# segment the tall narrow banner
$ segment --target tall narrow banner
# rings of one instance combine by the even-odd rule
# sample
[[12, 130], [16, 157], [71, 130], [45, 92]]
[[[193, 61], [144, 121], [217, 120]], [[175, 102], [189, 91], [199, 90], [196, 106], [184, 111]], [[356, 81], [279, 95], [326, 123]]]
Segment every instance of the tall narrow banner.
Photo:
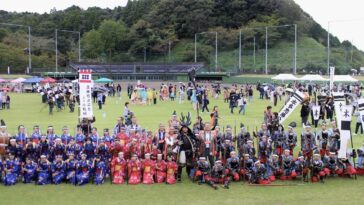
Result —
[[347, 152], [347, 148], [348, 142], [351, 136], [351, 126], [350, 128], [352, 117], [352, 113], [353, 109], [352, 105], [344, 105], [342, 108], [342, 112], [340, 113], [341, 117], [341, 121], [340, 138], [340, 148], [338, 152], [338, 158], [346, 158]]
[[346, 105], [345, 101], [345, 97], [343, 92], [333, 92], [334, 102], [334, 107], [336, 118], [337, 124], [339, 129], [341, 129], [341, 115], [342, 107]]
[[330, 72], [329, 74], [330, 76], [329, 81], [330, 79], [329, 86], [329, 93], [331, 94], [333, 90], [334, 80], [335, 71], [335, 67], [330, 67], [329, 72]]
[[92, 95], [91, 97], [92, 91], [91, 92], [92, 86], [92, 74], [91, 70], [80, 70], [79, 73], [79, 88], [80, 108], [80, 118], [90, 118], [93, 116], [92, 101]]
[[316, 120], [314, 121], [319, 120], [320, 114], [320, 109], [321, 111], [320, 106], [316, 105], [314, 105], [313, 107], [312, 105], [313, 119]]
[[296, 91], [296, 92], [291, 96], [289, 100], [280, 111], [278, 115], [279, 117], [279, 123], [282, 124], [288, 117], [298, 105], [302, 103], [304, 99], [304, 94], [301, 92], [297, 90]]
[[358, 101], [358, 108], [357, 108], [360, 115], [361, 116], [357, 116], [361, 118], [362, 128], [364, 128], [364, 99], [360, 98]]

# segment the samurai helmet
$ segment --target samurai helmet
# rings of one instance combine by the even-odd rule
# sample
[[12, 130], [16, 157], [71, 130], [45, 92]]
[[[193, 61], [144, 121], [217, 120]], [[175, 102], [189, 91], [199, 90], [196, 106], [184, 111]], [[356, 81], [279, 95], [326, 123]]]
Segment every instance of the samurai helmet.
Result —
[[298, 125], [297, 124], [296, 122], [292, 122], [288, 124], [288, 128], [294, 128]]
[[181, 115], [181, 119], [180, 117], [181, 125], [187, 127], [191, 125], [191, 116], [189, 111], [187, 115], [188, 116], [184, 116], [182, 112]]

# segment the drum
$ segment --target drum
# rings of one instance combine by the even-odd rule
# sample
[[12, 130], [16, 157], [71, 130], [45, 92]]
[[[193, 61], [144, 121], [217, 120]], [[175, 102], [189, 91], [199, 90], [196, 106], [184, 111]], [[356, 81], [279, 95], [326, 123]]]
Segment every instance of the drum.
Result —
[[0, 155], [2, 155], [6, 154], [6, 147], [8, 146], [10, 138], [8, 134], [6, 133], [4, 134], [0, 134]]

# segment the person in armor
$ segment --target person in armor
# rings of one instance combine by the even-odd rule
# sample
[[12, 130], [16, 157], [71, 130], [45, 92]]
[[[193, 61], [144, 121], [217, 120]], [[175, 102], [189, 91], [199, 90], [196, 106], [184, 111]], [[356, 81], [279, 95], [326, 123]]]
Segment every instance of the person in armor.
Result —
[[313, 158], [311, 166], [311, 180], [312, 182], [316, 182], [320, 181], [320, 182], [324, 183], [324, 178], [326, 174], [325, 175], [324, 168], [324, 164], [321, 158], [320, 154], [318, 150], [315, 150], [314, 155], [313, 153]]
[[270, 155], [271, 151], [271, 144], [269, 140], [268, 141], [267, 136], [263, 135], [261, 139], [263, 139], [259, 142], [258, 149], [259, 159], [261, 163], [266, 164]]
[[200, 157], [198, 161], [197, 162], [197, 170], [195, 175], [197, 179], [199, 185], [200, 185], [209, 181], [209, 177], [208, 174], [210, 170], [210, 166], [208, 162], [205, 157]]
[[319, 150], [321, 157], [322, 158], [323, 158], [327, 155], [329, 155], [328, 143], [329, 137], [329, 133], [326, 127], [326, 123], [322, 121], [321, 130], [317, 135], [317, 140], [319, 144]]
[[342, 165], [339, 164], [339, 161], [337, 157], [335, 152], [330, 152], [329, 155], [324, 158], [324, 164], [325, 168], [324, 170], [326, 175], [330, 175], [332, 176], [336, 174], [339, 175], [343, 173]]
[[247, 132], [246, 127], [241, 122], [240, 126], [241, 132], [238, 134], [237, 139], [237, 147], [239, 154], [240, 157], [241, 155], [241, 158], [244, 152], [243, 148], [245, 143], [246, 145], [248, 140], [252, 140], [252, 139], [249, 132]]
[[357, 148], [358, 160], [358, 167], [359, 169], [363, 169], [364, 171], [364, 142], [363, 142], [361, 147], [358, 149]]
[[246, 181], [250, 182], [252, 179], [251, 180], [253, 168], [254, 166], [254, 162], [250, 155], [248, 153], [244, 153], [246, 154], [243, 154], [243, 159], [242, 157], [240, 168], [241, 166], [240, 173], [244, 181], [246, 180]]
[[283, 152], [285, 141], [285, 135], [283, 125], [279, 125], [277, 130], [273, 132], [272, 138], [274, 149], [274, 153], [278, 155], [279, 156], [280, 156], [284, 153]]
[[192, 132], [190, 128], [188, 127], [191, 123], [191, 118], [189, 113], [186, 117], [182, 113], [181, 122], [181, 127], [179, 133], [177, 137], [179, 148], [179, 150], [177, 156], [178, 169], [177, 176], [177, 181], [181, 181], [182, 172], [182, 168], [186, 166], [186, 171], [188, 176], [191, 177], [191, 169], [193, 168], [194, 162], [196, 158], [197, 148], [197, 144], [198, 140]]
[[216, 134], [215, 132], [211, 130], [211, 127], [209, 123], [205, 123], [205, 125], [204, 130], [200, 131], [199, 134], [200, 148], [199, 146], [200, 156], [206, 157], [205, 158], [208, 160], [209, 164], [213, 165], [214, 163], [214, 158], [215, 150], [213, 144], [213, 140], [216, 136]]
[[222, 143], [223, 134], [220, 131], [220, 127], [218, 126], [216, 126], [214, 130], [215, 132], [215, 136], [213, 140], [213, 145], [215, 148], [214, 147], [215, 153], [214, 152], [215, 157], [215, 160], [220, 160], [221, 149], [223, 141]]
[[254, 164], [252, 171], [252, 175], [250, 179], [249, 183], [258, 184], [269, 184], [270, 182], [267, 176], [267, 170], [263, 163], [261, 163], [258, 159]]
[[269, 161], [269, 177], [270, 181], [274, 181], [281, 176], [283, 172], [280, 160], [278, 155], [276, 154], [272, 154], [272, 156], [270, 160]]
[[311, 127], [308, 123], [304, 128], [305, 129], [301, 136], [301, 149], [305, 158], [305, 160], [310, 161], [312, 157], [313, 151], [317, 149], [315, 141], [315, 138], [314, 133], [311, 132]]
[[290, 154], [290, 150], [289, 149], [285, 149], [287, 150], [284, 150], [284, 155], [282, 157], [282, 168], [283, 172], [281, 178], [281, 180], [288, 180], [292, 179], [296, 177], [296, 174], [293, 168], [294, 163], [293, 158]]
[[223, 165], [222, 167], [222, 162], [219, 160], [217, 160], [212, 168], [209, 176], [209, 182], [208, 180], [209, 185], [215, 189], [216, 191], [218, 188], [219, 187], [215, 184], [223, 184], [223, 187], [227, 189], [229, 189], [229, 177], [226, 177], [225, 174], [225, 169]]
[[337, 152], [340, 148], [340, 130], [338, 128], [334, 128], [336, 129], [333, 129], [333, 134], [331, 135], [329, 135], [328, 144], [329, 147], [328, 148], [329, 150]]
[[222, 145], [221, 154], [220, 158], [223, 164], [226, 165], [227, 159], [231, 157], [230, 154], [233, 151], [235, 151], [235, 148], [232, 143], [229, 139], [226, 139]]
[[227, 159], [226, 165], [225, 165], [227, 170], [226, 172], [229, 178], [230, 177], [231, 177], [233, 181], [239, 181], [240, 179], [240, 175], [239, 177], [240, 171], [240, 161], [235, 151], [231, 151], [230, 154], [230, 158]]
[[294, 122], [293, 122], [288, 125], [288, 129], [286, 133], [285, 134], [285, 149], [289, 149], [290, 150], [290, 154], [293, 155], [293, 151], [296, 146], [297, 142], [297, 135], [294, 130], [294, 127], [296, 127], [296, 123]]

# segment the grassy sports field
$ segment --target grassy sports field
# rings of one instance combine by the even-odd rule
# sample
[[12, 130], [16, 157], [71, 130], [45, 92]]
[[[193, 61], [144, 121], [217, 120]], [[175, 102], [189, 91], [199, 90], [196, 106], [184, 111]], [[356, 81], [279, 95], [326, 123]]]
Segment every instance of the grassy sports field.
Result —
[[[139, 185], [135, 186], [125, 185], [111, 185], [108, 180], [104, 185], [98, 186], [90, 184], [82, 187], [75, 187], [70, 184], [38, 186], [30, 184], [24, 185], [20, 183], [12, 187], [7, 187], [0, 185], [0, 204], [8, 205], [15, 204], [60, 204], [64, 205], [73, 204], [100, 204], [104, 205], [119, 204], [224, 204], [317, 204], [362, 204], [363, 196], [364, 177], [358, 177], [358, 180], [337, 178], [327, 178], [324, 184], [318, 183], [312, 184], [299, 181], [283, 182], [278, 181], [274, 184], [288, 184], [293, 186], [256, 187], [247, 185], [242, 182], [233, 182], [229, 190], [221, 189], [216, 191], [206, 185], [192, 184], [184, 175], [183, 182], [175, 185], [168, 186], [164, 184], [156, 185]], [[41, 97], [37, 94], [12, 94], [11, 110], [0, 110], [0, 119], [4, 119], [10, 132], [14, 134], [19, 124], [25, 125], [29, 134], [34, 124], [40, 125], [44, 132], [48, 125], [53, 125], [59, 134], [64, 125], [68, 126], [73, 134], [77, 121], [77, 113], [69, 113], [67, 109], [61, 112], [54, 112], [53, 116], [48, 116], [48, 108], [41, 104]], [[192, 110], [192, 106], [187, 101], [183, 104], [178, 104], [178, 100], [173, 102], [160, 102], [155, 106], [130, 105], [131, 109], [137, 116], [142, 127], [151, 130], [156, 130], [160, 122], [166, 124], [174, 109], [178, 113], [191, 111], [194, 120], [196, 116], [196, 112]], [[270, 101], [256, 99], [248, 104], [246, 116], [238, 115], [236, 109], [234, 115], [229, 113], [228, 106], [220, 96], [219, 100], [210, 99], [210, 109], [215, 105], [219, 106], [222, 119], [220, 123], [224, 126], [228, 125], [239, 127], [240, 122], [244, 123], [251, 133], [262, 122], [263, 111]], [[107, 98], [105, 107], [100, 112], [94, 104], [94, 111], [96, 118], [95, 125], [100, 131], [104, 128], [111, 128], [115, 125], [117, 116], [122, 115], [123, 105], [126, 100], [126, 94], [121, 99], [116, 97]], [[285, 123], [286, 124], [292, 121], [300, 122], [298, 107]], [[354, 147], [358, 148], [363, 140], [364, 136], [358, 134], [354, 139]], [[209, 113], [201, 113], [202, 118], [207, 121], [209, 117]], [[283, 104], [281, 101], [274, 111], [278, 111]], [[300, 133], [300, 126], [295, 130]], [[355, 123], [351, 123], [353, 129]]]

